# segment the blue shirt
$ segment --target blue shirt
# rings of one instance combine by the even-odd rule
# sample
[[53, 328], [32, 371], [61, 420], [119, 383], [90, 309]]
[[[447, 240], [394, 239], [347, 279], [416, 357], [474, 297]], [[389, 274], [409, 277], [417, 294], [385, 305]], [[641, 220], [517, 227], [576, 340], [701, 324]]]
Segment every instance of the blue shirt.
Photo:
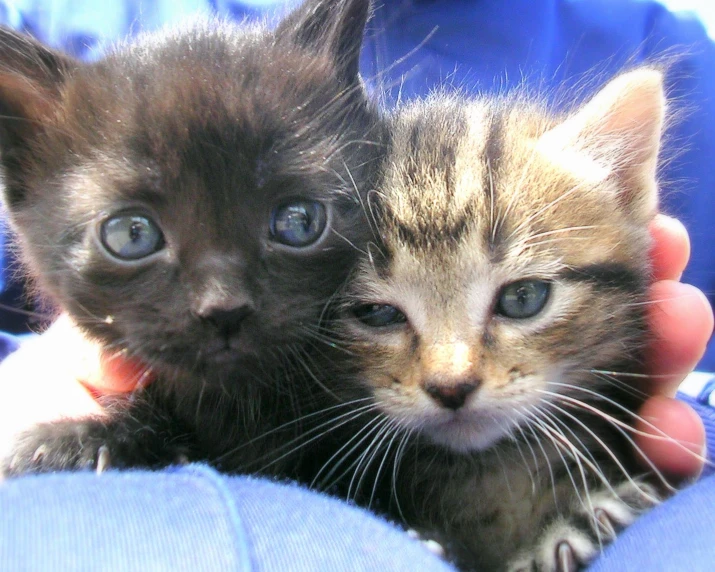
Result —
[[[534, 87], [577, 86], [585, 97], [625, 65], [641, 62], [668, 53], [677, 55], [668, 77], [669, 91], [684, 112], [669, 137], [662, 174], [662, 210], [683, 220], [690, 233], [693, 245], [691, 262], [683, 278], [706, 292], [712, 304], [715, 300], [715, 250], [710, 246], [715, 207], [715, 113], [710, 113], [715, 97], [715, 47], [698, 20], [683, 13], [673, 14], [656, 2], [645, 0], [382, 0], [368, 29], [362, 61], [363, 73], [369, 84], [386, 92], [387, 102], [424, 95], [435, 87], [446, 83], [471, 91], [507, 91], [522, 82]], [[105, 44], [136, 32], [187, 19], [198, 12], [212, 12], [236, 19], [264, 14], [287, 3], [283, 0], [257, 0], [238, 2], [227, 0], [162, 0], [150, 3], [137, 0], [96, 2], [89, 0], [16, 1], [11, 4], [0, 0], [0, 22], [31, 32], [40, 39], [85, 59], [97, 58]], [[12, 286], [8, 266], [1, 253], [0, 304], [17, 304], [18, 289]], [[0, 308], [0, 331], [22, 328], [26, 318]], [[698, 368], [715, 371], [715, 347], [711, 347]], [[559, 89], [551, 90], [558, 99]]]

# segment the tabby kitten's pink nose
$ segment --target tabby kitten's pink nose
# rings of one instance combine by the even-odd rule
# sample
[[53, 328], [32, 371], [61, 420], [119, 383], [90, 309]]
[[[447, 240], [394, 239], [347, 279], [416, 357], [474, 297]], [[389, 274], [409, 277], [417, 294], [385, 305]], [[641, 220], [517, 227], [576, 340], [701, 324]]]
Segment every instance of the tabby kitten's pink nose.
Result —
[[469, 395], [477, 389], [479, 383], [477, 381], [453, 384], [447, 384], [429, 383], [424, 386], [424, 390], [441, 406], [449, 409], [456, 410], [460, 409], [465, 403]]

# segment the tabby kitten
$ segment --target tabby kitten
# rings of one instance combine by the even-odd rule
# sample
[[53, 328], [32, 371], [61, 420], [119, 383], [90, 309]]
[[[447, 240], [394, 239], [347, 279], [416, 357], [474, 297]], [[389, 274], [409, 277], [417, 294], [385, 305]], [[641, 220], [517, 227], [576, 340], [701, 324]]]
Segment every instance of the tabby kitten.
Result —
[[343, 470], [349, 474], [341, 492], [382, 508], [426, 536], [438, 540], [462, 568], [480, 570], [572, 570], [589, 562], [604, 543], [660, 498], [653, 475], [640, 476], [624, 425], [643, 398], [627, 381], [642, 370], [649, 241], [647, 226], [657, 209], [656, 168], [665, 111], [661, 72], [644, 67], [619, 76], [569, 116], [557, 118], [542, 105], [523, 96], [467, 100], [443, 95], [404, 106], [393, 118], [385, 172], [370, 203], [377, 235], [341, 298], [333, 327], [346, 357], [332, 389], [344, 400], [361, 404], [355, 415], [363, 428], [352, 430], [315, 479], [324, 486]]
[[[163, 466], [184, 458], [206, 460], [233, 472], [269, 458], [276, 445], [299, 434], [298, 418], [313, 389], [308, 351], [326, 303], [345, 279], [368, 229], [360, 203], [382, 152], [379, 117], [367, 98], [357, 70], [363, 31], [369, 12], [369, 0], [310, 0], [287, 16], [276, 28], [208, 22], [182, 31], [148, 35], [92, 64], [82, 64], [9, 30], [0, 31], [0, 125], [5, 204], [18, 235], [22, 257], [38, 288], [108, 350], [146, 364], [158, 379], [138, 395], [110, 403], [110, 418], [60, 422], [39, 426], [25, 435], [5, 463], [6, 474], [92, 467]], [[272, 472], [290, 474], [295, 458], [281, 456], [282, 462], [269, 465]]]

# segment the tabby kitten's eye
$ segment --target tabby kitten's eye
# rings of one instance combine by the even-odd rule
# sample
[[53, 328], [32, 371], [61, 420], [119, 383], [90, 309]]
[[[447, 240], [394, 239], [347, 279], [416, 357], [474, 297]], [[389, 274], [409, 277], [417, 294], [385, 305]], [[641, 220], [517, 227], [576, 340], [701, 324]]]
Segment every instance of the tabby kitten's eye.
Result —
[[393, 306], [380, 304], [367, 304], [356, 307], [352, 311], [353, 315], [364, 324], [368, 326], [377, 328], [404, 323], [408, 320], [400, 310]]
[[549, 297], [551, 286], [549, 282], [538, 280], [522, 280], [507, 285], [503, 287], [500, 293], [496, 308], [496, 312], [501, 315], [509, 318], [518, 319], [524, 319], [532, 317], [539, 313], [544, 308]]
[[101, 224], [100, 231], [101, 243], [110, 255], [118, 259], [132, 261], [147, 257], [163, 248], [165, 243], [163, 233], [157, 224], [147, 216], [140, 214], [123, 213], [108, 218]]
[[279, 243], [293, 247], [304, 247], [314, 243], [322, 236], [327, 224], [327, 214], [324, 205], [315, 201], [297, 199], [290, 202], [285, 203], [274, 209], [271, 215], [270, 228], [272, 237]]

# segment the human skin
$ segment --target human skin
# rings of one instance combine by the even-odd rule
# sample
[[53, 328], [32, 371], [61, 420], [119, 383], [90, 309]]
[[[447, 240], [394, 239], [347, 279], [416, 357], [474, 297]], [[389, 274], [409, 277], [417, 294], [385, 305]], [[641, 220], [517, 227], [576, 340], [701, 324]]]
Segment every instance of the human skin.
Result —
[[[702, 469], [705, 434], [701, 419], [690, 406], [674, 399], [679, 384], [695, 366], [704, 353], [713, 329], [713, 312], [705, 296], [696, 287], [678, 282], [689, 258], [690, 246], [687, 231], [679, 221], [659, 214], [650, 225], [653, 242], [651, 253], [654, 281], [651, 287], [648, 313], [652, 334], [647, 356], [650, 376], [645, 383], [645, 390], [650, 396], [639, 412], [641, 419], [635, 423], [634, 439], [637, 447], [657, 468], [675, 480], [696, 477]], [[151, 383], [151, 374], [139, 363], [127, 361], [122, 355], [104, 356], [96, 345], [86, 340], [66, 316], [62, 316], [42, 335], [28, 342], [0, 365], [0, 456], [8, 452], [12, 436], [36, 423], [67, 417], [73, 418], [104, 414], [96, 396], [131, 392], [140, 384]]]

